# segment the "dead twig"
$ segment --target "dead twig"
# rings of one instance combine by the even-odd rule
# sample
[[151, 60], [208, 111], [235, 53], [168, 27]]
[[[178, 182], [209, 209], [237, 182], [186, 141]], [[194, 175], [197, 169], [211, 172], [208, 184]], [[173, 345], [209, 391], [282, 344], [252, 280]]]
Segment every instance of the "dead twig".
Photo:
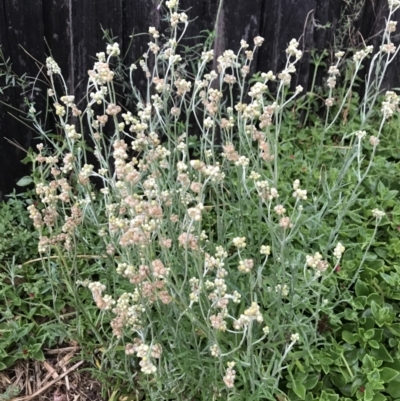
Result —
[[59, 381], [75, 370], [81, 365], [85, 362], [84, 361], [80, 361], [74, 365], [62, 374], [56, 379], [50, 382], [34, 393], [29, 395], [30, 396], [20, 397], [15, 398], [11, 401], [27, 401], [31, 400], [35, 397], [42, 393]]

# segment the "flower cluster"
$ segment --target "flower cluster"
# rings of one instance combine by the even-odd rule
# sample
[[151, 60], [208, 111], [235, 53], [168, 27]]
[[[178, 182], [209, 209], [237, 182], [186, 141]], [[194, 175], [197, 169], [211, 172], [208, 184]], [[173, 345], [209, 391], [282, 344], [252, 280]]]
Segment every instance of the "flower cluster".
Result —
[[336, 259], [340, 260], [345, 250], [345, 247], [339, 242], [338, 242], [335, 248], [333, 253]]
[[142, 358], [139, 364], [143, 373], [147, 375], [156, 373], [157, 369], [154, 363], [154, 359], [159, 359], [162, 353], [162, 349], [160, 344], [155, 344], [151, 346], [144, 344], [142, 340], [136, 338], [134, 343], [130, 343], [126, 344], [125, 349], [126, 355], [135, 355], [139, 358]]
[[400, 100], [398, 96], [395, 92], [391, 91], [387, 91], [385, 94], [385, 101], [382, 102], [382, 108], [381, 110], [384, 115], [387, 119], [393, 116], [394, 112], [399, 110], [398, 109], [399, 101]]
[[225, 384], [228, 388], [233, 388], [236, 375], [236, 371], [233, 369], [235, 365], [235, 362], [228, 362], [227, 365], [228, 367], [223, 378], [223, 380]]
[[313, 255], [307, 255], [306, 258], [306, 262], [307, 266], [312, 268], [318, 271], [319, 272], [324, 272], [327, 268], [329, 263], [325, 260], [323, 260], [322, 255], [318, 252], [317, 252]]
[[239, 319], [235, 320], [233, 324], [234, 328], [238, 330], [242, 329], [243, 327], [247, 327], [251, 322], [256, 321], [259, 323], [262, 323], [264, 319], [260, 311], [260, 307], [259, 306], [256, 302], [252, 302], [251, 306], [249, 308], [245, 310], [243, 314], [240, 315]]

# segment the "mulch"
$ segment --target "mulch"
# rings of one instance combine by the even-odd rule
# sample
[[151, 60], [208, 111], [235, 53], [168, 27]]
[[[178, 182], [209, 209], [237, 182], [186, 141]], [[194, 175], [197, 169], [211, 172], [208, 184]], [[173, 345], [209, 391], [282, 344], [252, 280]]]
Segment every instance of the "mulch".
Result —
[[0, 372], [0, 401], [104, 401], [101, 396], [101, 384], [92, 378], [88, 372], [82, 369], [90, 366], [84, 361], [77, 361], [75, 357], [79, 354], [79, 347], [75, 346], [70, 346], [62, 348], [45, 350], [45, 361], [35, 361], [29, 360], [17, 362], [11, 369]]

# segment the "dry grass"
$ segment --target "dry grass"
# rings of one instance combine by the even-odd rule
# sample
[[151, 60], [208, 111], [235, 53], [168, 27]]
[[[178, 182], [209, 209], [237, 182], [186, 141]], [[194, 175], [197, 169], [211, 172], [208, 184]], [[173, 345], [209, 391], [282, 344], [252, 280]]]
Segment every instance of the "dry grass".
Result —
[[[0, 399], [16, 401], [101, 401], [101, 384], [90, 377], [87, 372], [82, 372], [78, 369], [85, 366], [83, 361], [76, 361], [75, 357], [79, 351], [79, 347], [75, 346], [48, 350], [45, 351], [46, 360], [42, 362], [28, 360], [19, 362], [12, 368], [0, 373], [0, 390], [3, 394]], [[6, 390], [12, 388], [19, 388], [20, 392], [18, 397], [4, 398]]]

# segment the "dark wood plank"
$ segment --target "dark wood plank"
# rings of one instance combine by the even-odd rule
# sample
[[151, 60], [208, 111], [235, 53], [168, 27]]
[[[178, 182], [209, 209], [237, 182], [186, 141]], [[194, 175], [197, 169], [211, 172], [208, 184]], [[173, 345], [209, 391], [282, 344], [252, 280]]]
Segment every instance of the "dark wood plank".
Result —
[[68, 0], [71, 8], [70, 12], [72, 23], [69, 31], [72, 38], [72, 49], [69, 62], [73, 67], [73, 74], [72, 83], [76, 90], [77, 99], [79, 99], [86, 93], [86, 85], [88, 77], [87, 71], [92, 68], [96, 57], [96, 53], [101, 52], [106, 50], [106, 44], [101, 27], [110, 31], [113, 37], [118, 37], [117, 41], [122, 47], [122, 0]]
[[63, 1], [57, 0], [42, 0], [43, 4], [44, 37], [47, 45], [46, 48], [46, 55], [49, 56], [51, 55], [61, 68], [62, 73], [68, 87], [69, 94], [72, 94], [74, 89], [74, 63], [73, 65], [74, 50], [72, 44], [73, 36], [71, 30], [72, 9], [70, 0]]
[[266, 40], [259, 53], [258, 69], [264, 71], [271, 70], [278, 73], [284, 68], [286, 61], [286, 55], [285, 51], [291, 39], [301, 39], [299, 49], [305, 51], [304, 57], [298, 67], [297, 73], [293, 80], [293, 85], [300, 84], [307, 88], [309, 72], [309, 55], [308, 51], [313, 45], [312, 35], [313, 31], [312, 21], [310, 12], [315, 9], [316, 4], [314, 0], [266, 0], [262, 5], [261, 13], [262, 35]]
[[[381, 44], [381, 35], [378, 34], [385, 28], [385, 21], [388, 14], [388, 5], [386, 0], [367, 0], [358, 24], [360, 33], [367, 43], [369, 45], [373, 45], [376, 52]], [[397, 56], [388, 68], [384, 79], [382, 83], [382, 91], [391, 90], [395, 87], [399, 87], [400, 81], [400, 76], [398, 72], [400, 67], [400, 63], [399, 56]], [[396, 32], [391, 35], [392, 39], [396, 46], [399, 46], [398, 37], [399, 24]], [[400, 10], [398, 10], [392, 20], [399, 21], [400, 19]]]
[[[44, 56], [42, 8], [42, 0], [23, 1], [1, 0], [0, 16], [2, 28], [1, 33], [1, 43], [6, 57], [10, 57], [15, 73], [19, 75], [26, 74], [31, 77], [36, 77], [38, 73], [38, 68], [32, 58], [22, 50], [20, 46], [27, 50], [33, 57], [39, 60], [44, 60]], [[0, 197], [12, 191], [16, 181], [22, 176], [29, 173], [28, 167], [19, 162], [25, 155], [23, 151], [7, 142], [5, 137], [17, 142], [27, 149], [31, 144], [34, 133], [19, 123], [8, 114], [12, 110], [1, 104], [0, 106]], [[7, 90], [4, 99], [7, 103], [21, 110], [26, 110], [24, 102], [24, 95], [37, 103], [38, 111], [43, 104], [40, 92], [30, 91], [22, 95], [19, 89]], [[42, 89], [40, 82], [37, 82], [38, 88]], [[11, 112], [18, 115], [18, 112]]]

